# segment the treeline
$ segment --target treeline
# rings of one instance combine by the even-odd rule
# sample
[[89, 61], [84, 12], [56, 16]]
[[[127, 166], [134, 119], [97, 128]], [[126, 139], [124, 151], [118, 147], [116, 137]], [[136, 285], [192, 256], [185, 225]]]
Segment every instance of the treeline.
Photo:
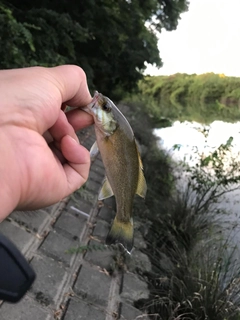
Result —
[[227, 77], [223, 74], [208, 73], [199, 75], [193, 74], [191, 75], [178, 73], [170, 76], [145, 77], [145, 79], [141, 81], [139, 85], [140, 89], [143, 94], [151, 95], [159, 101], [168, 100], [173, 103], [219, 103], [228, 106], [240, 104], [240, 78], [236, 77]]
[[80, 1], [58, 0], [41, 0], [33, 2], [29, 0], [0, 0], [0, 69], [40, 65], [45, 66], [53, 66], [61, 64], [76, 64], [82, 67], [86, 72], [91, 89], [96, 89], [112, 97], [135, 88], [146, 67], [145, 62], [159, 66], [162, 64], [157, 45], [157, 38], [156, 34], [164, 28], [168, 30], [176, 29], [180, 14], [188, 9], [188, 0], [171, 1], [167, 0], [134, 0], [130, 1], [124, 0], [84, 0]]
[[232, 121], [240, 121], [240, 78], [236, 77], [227, 77], [222, 74], [207, 73], [200, 75], [193, 74], [191, 75], [178, 73], [170, 76], [147, 76], [143, 79], [139, 81], [139, 94], [138, 99], [143, 100], [149, 111], [158, 123], [164, 117], [172, 120], [189, 121], [196, 121], [202, 123], [208, 124], [215, 120]]

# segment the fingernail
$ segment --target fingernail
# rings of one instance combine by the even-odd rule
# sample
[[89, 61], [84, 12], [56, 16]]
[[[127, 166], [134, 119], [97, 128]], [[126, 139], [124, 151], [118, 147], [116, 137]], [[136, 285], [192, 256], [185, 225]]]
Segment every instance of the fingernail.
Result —
[[67, 136], [71, 138], [71, 141], [72, 139], [75, 143], [80, 144], [78, 137], [76, 135], [76, 138], [71, 137], [73, 136], [68, 135]]

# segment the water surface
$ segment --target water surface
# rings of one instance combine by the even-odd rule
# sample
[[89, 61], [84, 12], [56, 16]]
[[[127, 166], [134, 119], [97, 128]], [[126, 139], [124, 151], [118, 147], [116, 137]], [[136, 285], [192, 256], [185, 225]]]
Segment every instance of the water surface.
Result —
[[[198, 158], [202, 155], [206, 156], [210, 152], [217, 148], [222, 144], [225, 144], [230, 137], [233, 137], [232, 148], [231, 155], [238, 157], [237, 156], [240, 151], [240, 122], [233, 123], [229, 123], [221, 121], [214, 121], [209, 126], [205, 126], [196, 122], [187, 122], [189, 121], [181, 122], [177, 121], [170, 127], [159, 129], [155, 129], [154, 133], [161, 139], [159, 141], [160, 147], [168, 151], [175, 160], [184, 160], [193, 166], [197, 163], [196, 154], [199, 154]], [[223, 216], [223, 227], [230, 230], [236, 244], [238, 244], [240, 240], [240, 190], [236, 190], [223, 196], [220, 202], [219, 207], [225, 210], [229, 214]], [[174, 148], [173, 145], [179, 145], [179, 148]]]

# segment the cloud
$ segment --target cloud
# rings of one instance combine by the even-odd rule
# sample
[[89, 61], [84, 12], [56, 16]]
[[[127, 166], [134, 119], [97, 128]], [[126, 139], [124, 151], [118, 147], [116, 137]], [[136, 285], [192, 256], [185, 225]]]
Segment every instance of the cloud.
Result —
[[148, 67], [146, 73], [155, 74], [163, 74], [167, 75], [179, 72], [184, 73], [195, 73], [199, 74], [208, 72], [223, 73], [230, 76], [240, 76], [240, 64], [239, 60], [240, 52], [239, 40], [240, 28], [240, 21], [239, 17], [240, 7], [240, 0], [191, 0], [188, 12], [182, 14], [177, 30], [170, 32], [163, 30], [159, 39], [159, 45], [160, 55], [164, 64], [162, 68], [158, 69], [151, 66]]

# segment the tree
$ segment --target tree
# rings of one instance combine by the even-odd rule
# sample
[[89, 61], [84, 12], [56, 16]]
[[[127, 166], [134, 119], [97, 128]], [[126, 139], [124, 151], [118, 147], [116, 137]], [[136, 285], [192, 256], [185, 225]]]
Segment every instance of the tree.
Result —
[[[0, 30], [1, 45], [0, 54], [0, 67], [5, 68], [38, 65], [50, 66], [65, 63], [73, 63], [82, 66], [87, 74], [90, 86], [106, 94], [113, 93], [118, 89], [129, 91], [135, 87], [145, 68], [145, 62], [162, 66], [157, 45], [157, 33], [163, 28], [171, 30], [176, 28], [181, 12], [186, 11], [188, 7], [188, 0], [153, 0], [149, 1], [137, 0], [91, 0], [75, 1], [41, 0], [34, 2], [27, 0], [10, 0], [0, 5], [0, 20], [2, 26]], [[9, 34], [11, 39], [9, 44]]]

